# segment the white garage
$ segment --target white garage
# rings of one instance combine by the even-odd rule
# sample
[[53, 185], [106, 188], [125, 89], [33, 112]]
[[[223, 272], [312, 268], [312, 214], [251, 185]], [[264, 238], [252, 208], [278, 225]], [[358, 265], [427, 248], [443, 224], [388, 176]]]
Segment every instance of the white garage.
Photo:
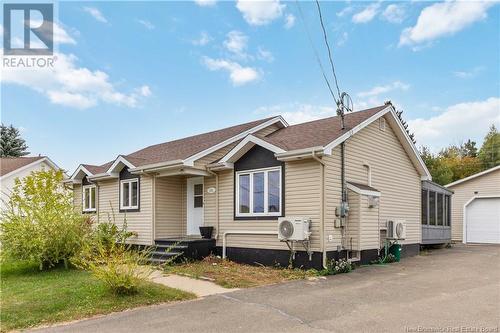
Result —
[[500, 244], [500, 197], [478, 197], [472, 199], [465, 207], [465, 222], [464, 220], [465, 231], [464, 238], [467, 243], [496, 243]]
[[493, 243], [500, 244], [500, 165], [449, 184], [445, 186], [453, 192], [451, 203], [451, 221], [452, 241], [457, 241], [465, 243]]

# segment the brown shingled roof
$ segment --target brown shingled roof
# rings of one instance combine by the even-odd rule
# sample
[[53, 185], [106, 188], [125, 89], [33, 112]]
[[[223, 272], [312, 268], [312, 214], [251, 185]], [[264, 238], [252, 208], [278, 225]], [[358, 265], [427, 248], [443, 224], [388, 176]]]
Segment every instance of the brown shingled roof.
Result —
[[0, 158], [0, 176], [3, 176], [7, 174], [20, 168], [30, 164], [38, 160], [45, 158], [45, 156], [38, 156], [36, 157], [6, 157]]
[[320, 146], [324, 146], [338, 138], [353, 128], [377, 113], [388, 107], [388, 105], [385, 105], [346, 114], [345, 119], [345, 129], [341, 130], [340, 116], [336, 116], [303, 123], [287, 127], [274, 132], [262, 139], [287, 151]]

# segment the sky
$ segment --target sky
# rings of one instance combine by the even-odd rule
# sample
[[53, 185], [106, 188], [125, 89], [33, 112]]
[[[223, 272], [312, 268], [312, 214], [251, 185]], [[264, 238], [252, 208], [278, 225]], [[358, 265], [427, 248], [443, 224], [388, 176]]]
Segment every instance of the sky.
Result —
[[[147, 146], [278, 114], [292, 124], [335, 115], [335, 105], [324, 81], [314, 50], [318, 55], [326, 73], [333, 82], [315, 2], [249, 1], [223, 2], [208, 0], [191, 2], [58, 2], [54, 30], [57, 60], [52, 70], [1, 71], [1, 122], [19, 127], [33, 155], [47, 155], [71, 174], [80, 163], [101, 164]], [[444, 2], [321, 2], [321, 8], [340, 88], [351, 96], [355, 111], [392, 101], [415, 133], [418, 146], [425, 145], [435, 151], [471, 138], [480, 144], [490, 125], [500, 126], [500, 6], [498, 2], [450, 1]]]

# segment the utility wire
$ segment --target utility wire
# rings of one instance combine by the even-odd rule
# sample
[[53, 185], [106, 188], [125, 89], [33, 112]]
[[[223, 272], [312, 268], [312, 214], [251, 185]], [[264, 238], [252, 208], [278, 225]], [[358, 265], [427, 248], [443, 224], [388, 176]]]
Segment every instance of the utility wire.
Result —
[[340, 100], [341, 96], [341, 93], [339, 87], [337, 78], [333, 61], [332, 56], [331, 50], [329, 44], [325, 27], [323, 21], [321, 9], [320, 5], [319, 0], [316, 0], [317, 10], [318, 8], [319, 17], [323, 33], [324, 39], [328, 52], [329, 60], [333, 74], [335, 81], [336, 88], [338, 93], [338, 97]]
[[[299, 3], [298, 0], [295, 1], [295, 2], [299, 12], [300, 16], [305, 28], [308, 38], [308, 39], [313, 50], [317, 61], [321, 70], [323, 78], [324, 78], [325, 82], [327, 85], [330, 93], [334, 100], [336, 105], [338, 104], [337, 99], [329, 81], [326, 74], [317, 50], [314, 44], [310, 33], [303, 13]], [[337, 89], [339, 92], [339, 99], [340, 97], [340, 92], [337, 84]], [[333, 61], [331, 64], [332, 64], [333, 67]], [[330, 59], [331, 61], [331, 56]], [[335, 76], [335, 71], [334, 74]], [[335, 79], [336, 81], [336, 76]]]

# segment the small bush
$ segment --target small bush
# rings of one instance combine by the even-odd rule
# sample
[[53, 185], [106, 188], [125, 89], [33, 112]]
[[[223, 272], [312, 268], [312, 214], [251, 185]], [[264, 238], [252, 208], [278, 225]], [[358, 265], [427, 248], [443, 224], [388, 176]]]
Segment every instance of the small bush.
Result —
[[339, 259], [338, 261], [334, 259], [331, 260], [331, 261], [327, 263], [327, 268], [319, 271], [318, 272], [319, 275], [334, 275], [344, 273], [348, 273], [354, 270], [354, 265], [350, 262], [344, 259]]
[[68, 260], [74, 255], [80, 251], [83, 241], [90, 230], [90, 222], [74, 209], [72, 193], [63, 186], [63, 172], [50, 170], [34, 172], [21, 180], [16, 179], [12, 192], [4, 210], [1, 214], [0, 233], [0, 241], [4, 257], [16, 260], [36, 261], [40, 269], [52, 267], [62, 262], [67, 266]]

